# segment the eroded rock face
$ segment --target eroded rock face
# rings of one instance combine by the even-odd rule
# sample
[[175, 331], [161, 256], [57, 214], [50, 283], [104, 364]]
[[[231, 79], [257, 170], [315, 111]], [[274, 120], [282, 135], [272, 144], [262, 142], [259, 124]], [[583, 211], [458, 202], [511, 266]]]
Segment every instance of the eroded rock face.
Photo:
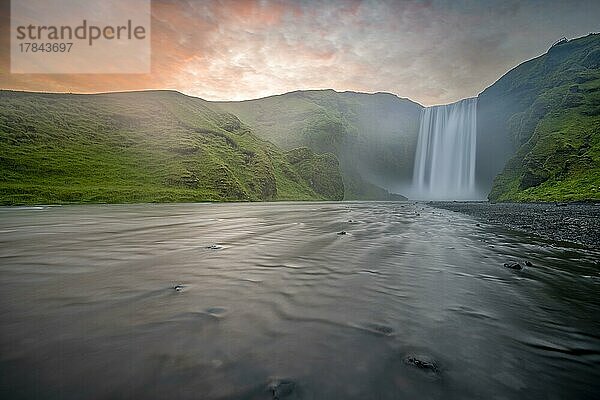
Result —
[[544, 174], [543, 175], [543, 171], [535, 171], [531, 169], [527, 169], [524, 174], [518, 187], [522, 190], [528, 189], [529, 188], [538, 186], [550, 178]]

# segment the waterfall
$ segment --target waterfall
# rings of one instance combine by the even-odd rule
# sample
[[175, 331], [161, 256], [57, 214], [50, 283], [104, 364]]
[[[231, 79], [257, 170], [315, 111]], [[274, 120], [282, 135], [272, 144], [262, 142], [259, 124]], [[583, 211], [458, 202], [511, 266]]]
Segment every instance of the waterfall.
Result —
[[467, 98], [452, 104], [429, 107], [421, 110], [419, 134], [414, 166], [413, 187], [413, 197], [420, 199], [437, 199], [441, 200], [470, 199], [476, 198], [475, 187], [476, 126], [476, 114], [477, 98]]

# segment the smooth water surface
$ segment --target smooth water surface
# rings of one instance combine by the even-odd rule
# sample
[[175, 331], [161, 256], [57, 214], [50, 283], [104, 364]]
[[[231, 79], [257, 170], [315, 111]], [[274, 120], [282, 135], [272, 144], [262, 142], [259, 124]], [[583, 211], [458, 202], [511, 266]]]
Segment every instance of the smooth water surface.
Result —
[[[598, 251], [560, 247], [546, 241], [486, 224], [457, 213], [416, 203], [351, 203], [192, 204], [176, 205], [99, 205], [0, 209], [0, 397], [58, 399], [430, 399], [532, 399], [595, 398], [600, 391], [600, 276]], [[519, 272], [502, 265], [509, 260], [532, 263]]]

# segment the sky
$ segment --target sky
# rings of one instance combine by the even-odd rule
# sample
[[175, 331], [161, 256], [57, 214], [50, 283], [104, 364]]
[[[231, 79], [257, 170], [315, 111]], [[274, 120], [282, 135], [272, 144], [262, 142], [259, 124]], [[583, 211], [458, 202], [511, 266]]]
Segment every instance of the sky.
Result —
[[10, 8], [7, 0], [1, 0], [0, 15], [0, 88], [7, 89], [60, 92], [96, 92], [149, 89], [173, 89], [209, 100], [242, 100], [306, 89], [334, 89], [339, 91], [390, 92], [426, 105], [444, 104], [476, 95], [516, 65], [543, 53], [560, 37], [573, 38], [600, 31], [600, 1], [484, 1], [294, 1], [246, 0], [228, 1], [152, 0], [151, 74], [11, 74], [9, 55]]

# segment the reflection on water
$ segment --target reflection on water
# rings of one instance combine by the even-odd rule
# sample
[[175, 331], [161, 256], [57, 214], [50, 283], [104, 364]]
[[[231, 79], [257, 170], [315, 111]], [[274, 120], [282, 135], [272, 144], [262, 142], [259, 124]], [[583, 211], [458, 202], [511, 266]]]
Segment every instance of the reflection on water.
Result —
[[[87, 398], [251, 399], [540, 398], [592, 398], [600, 391], [600, 272], [595, 262], [600, 254], [575, 248], [568, 249], [478, 222], [466, 216], [413, 203], [346, 203], [82, 206], [0, 209], [0, 398], [82, 399]], [[533, 263], [520, 271], [505, 269], [502, 264], [512, 260]]]

